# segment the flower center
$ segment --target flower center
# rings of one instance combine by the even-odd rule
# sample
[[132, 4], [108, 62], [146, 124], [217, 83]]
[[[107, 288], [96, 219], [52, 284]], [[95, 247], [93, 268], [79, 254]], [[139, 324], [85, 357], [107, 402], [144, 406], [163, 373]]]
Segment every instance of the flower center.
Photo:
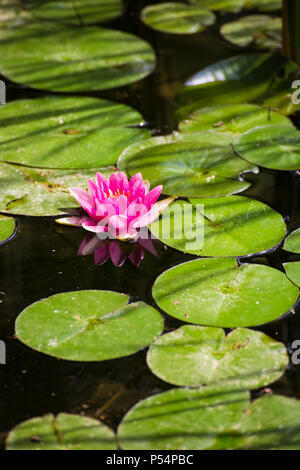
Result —
[[110, 188], [109, 190], [109, 197], [114, 198], [116, 198], [120, 196], [124, 196], [128, 198], [129, 198], [130, 194], [130, 191], [127, 191], [127, 193], [124, 192], [124, 189], [121, 193], [119, 189], [117, 189], [117, 191], [113, 193]]

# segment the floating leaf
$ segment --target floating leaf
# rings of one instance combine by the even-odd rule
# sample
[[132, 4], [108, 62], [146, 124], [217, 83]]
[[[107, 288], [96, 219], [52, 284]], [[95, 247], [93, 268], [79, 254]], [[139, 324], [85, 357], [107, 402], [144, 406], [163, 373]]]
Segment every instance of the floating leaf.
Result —
[[295, 128], [289, 126], [284, 128], [278, 124], [276, 125], [260, 126], [246, 132], [239, 137], [234, 142], [234, 150], [241, 156], [247, 160], [263, 167], [280, 170], [295, 170], [300, 169], [300, 132]]
[[287, 251], [300, 254], [300, 227], [289, 234], [287, 238], [285, 240], [283, 248]]
[[0, 216], [0, 243], [11, 237], [14, 233], [16, 228], [14, 219], [10, 217]]
[[[73, 186], [85, 189], [89, 178], [94, 178], [95, 174], [95, 170], [87, 170], [79, 172], [75, 170], [53, 170], [37, 169], [0, 163], [0, 185], [1, 189], [0, 198], [0, 211], [10, 214], [37, 216], [54, 216], [72, 213], [80, 206], [71, 195], [68, 188]], [[112, 172], [112, 168], [98, 169], [107, 176]]]
[[204, 131], [212, 130], [216, 130], [220, 133], [225, 133], [231, 135], [232, 137], [237, 136], [256, 126], [272, 124], [290, 125], [292, 127], [293, 125], [289, 119], [281, 114], [257, 105], [251, 104], [239, 104], [224, 105], [202, 108], [195, 111], [185, 119], [179, 123], [179, 130], [184, 133]]
[[141, 18], [144, 23], [156, 30], [168, 33], [179, 34], [190, 34], [202, 31], [208, 26], [214, 23], [215, 17], [213, 13], [200, 7], [175, 3], [161, 3], [157, 5], [151, 5], [143, 9], [141, 14]]
[[138, 112], [127, 106], [109, 101], [92, 98], [74, 97], [47, 97], [30, 100], [21, 100], [10, 103], [0, 108], [0, 159], [6, 161], [39, 167], [58, 168], [96, 168], [115, 164], [120, 153], [129, 145], [150, 135], [149, 131], [130, 127], [129, 126], [138, 125], [142, 118]]
[[274, 49], [281, 45], [281, 40], [282, 18], [276, 18], [266, 15], [249, 15], [232, 22], [223, 25], [220, 31], [226, 40], [238, 46], [244, 47], [252, 45], [251, 46], [262, 49]]
[[152, 223], [150, 227], [152, 233], [165, 244], [181, 251], [202, 256], [224, 257], [229, 256], [243, 256], [266, 251], [277, 245], [285, 237], [286, 227], [282, 216], [265, 204], [253, 199], [239, 196], [229, 196], [224, 198], [202, 199], [191, 199], [191, 204], [181, 201], [174, 202], [164, 213], [162, 218]]
[[288, 450], [300, 450], [300, 432], [299, 428], [300, 416], [300, 401], [283, 396], [266, 394], [252, 403], [248, 411], [244, 416], [236, 430], [242, 439], [235, 448], [242, 449], [257, 450], [261, 449]]
[[61, 22], [69, 24], [91, 24], [112, 19], [120, 15], [122, 11], [122, 0], [66, 0], [62, 1], [44, 0], [42, 2], [39, 0], [28, 0], [25, 8], [36, 18], [44, 19], [47, 21], [52, 21]]
[[253, 389], [265, 386], [279, 378], [283, 373], [289, 361], [284, 344], [275, 341], [263, 333], [246, 329], [236, 329], [225, 338], [225, 332], [219, 328], [204, 327], [192, 325], [186, 325], [174, 331], [161, 336], [150, 346], [147, 356], [147, 363], [153, 373], [163, 380], [176, 385], [195, 387], [206, 384], [219, 387], [225, 384], [232, 390]]
[[82, 416], [63, 413], [59, 413], [56, 417], [50, 414], [30, 419], [19, 424], [9, 433], [6, 442], [6, 450], [93, 450], [116, 450], [117, 448], [115, 436], [112, 430], [98, 420]]
[[87, 290], [58, 294], [34, 303], [25, 309], [16, 320], [16, 334], [19, 340], [31, 348], [49, 355], [72, 361], [101, 361], [130, 355], [149, 345], [163, 330], [163, 320], [160, 314], [153, 308], [142, 302], [137, 302], [126, 305], [129, 299], [126, 295], [108, 291]]
[[251, 184], [240, 179], [240, 174], [249, 171], [257, 172], [257, 167], [246, 164], [244, 160], [237, 158], [231, 147], [232, 138], [228, 136], [212, 131], [186, 134], [176, 133], [172, 135], [152, 138], [144, 140], [127, 148], [121, 155], [118, 161], [119, 168], [124, 169], [131, 177], [140, 170], [145, 179], [149, 180], [152, 186], [162, 184], [164, 193], [178, 196], [201, 197], [217, 197], [242, 191], [248, 188]]
[[295, 261], [297, 262], [288, 262], [283, 264], [285, 270], [288, 278], [297, 286], [300, 287], [300, 261]]
[[236, 13], [243, 9], [257, 9], [261, 11], [267, 11], [280, 10], [282, 6], [281, 0], [191, 0], [191, 3], [198, 5], [204, 8], [211, 8], [212, 10], [221, 11], [227, 12]]
[[212, 258], [194, 260], [174, 267], [166, 271], [157, 278], [153, 287], [153, 296], [158, 306], [172, 316], [186, 322], [204, 325], [230, 328], [259, 325], [273, 321], [292, 309], [298, 298], [298, 289], [286, 277], [283, 273], [277, 270], [263, 265], [247, 264], [239, 266], [234, 259], [217, 259]]
[[67, 27], [56, 25], [34, 24], [18, 28], [0, 30], [0, 44], [2, 53], [0, 61], [0, 73], [13, 81], [38, 89], [65, 92], [89, 91], [113, 88], [134, 82], [143, 78], [153, 70], [155, 63], [155, 57], [150, 45], [141, 39], [125, 32], [96, 27], [81, 27], [79, 32], [78, 27]]
[[290, 114], [299, 107], [291, 101], [291, 78], [288, 73], [296, 70], [296, 66], [286, 61], [282, 56], [263, 53], [253, 53], [236, 56], [220, 61], [205, 68], [191, 77], [176, 97], [177, 104], [176, 115], [179, 121], [186, 118], [194, 111], [201, 108], [224, 104], [251, 103], [260, 104], [267, 108], [275, 109], [285, 114]]
[[228, 446], [228, 441], [234, 443], [236, 438], [234, 430], [235, 424], [240, 422], [249, 404], [249, 394], [245, 391], [222, 391], [209, 387], [205, 387], [201, 389], [187, 389], [177, 388], [149, 397], [135, 405], [124, 417], [118, 429], [118, 440], [122, 449], [129, 450], [196, 450], [213, 448], [221, 438]]

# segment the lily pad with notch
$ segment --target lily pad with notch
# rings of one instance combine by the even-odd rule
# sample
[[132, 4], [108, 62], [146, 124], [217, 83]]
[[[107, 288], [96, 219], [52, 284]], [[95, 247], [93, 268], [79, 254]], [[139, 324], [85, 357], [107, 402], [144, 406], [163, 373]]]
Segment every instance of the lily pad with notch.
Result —
[[147, 363], [152, 372], [161, 379], [172, 384], [181, 386], [196, 387], [207, 385], [222, 387], [224, 384], [232, 390], [253, 389], [263, 387], [280, 378], [289, 362], [289, 358], [284, 345], [270, 338], [262, 332], [239, 328], [234, 330], [225, 337], [224, 329], [191, 325], [184, 325], [176, 330], [158, 337], [150, 347], [147, 354]]
[[102, 361], [130, 355], [149, 345], [163, 330], [163, 318], [155, 309], [142, 302], [128, 303], [129, 299], [127, 295], [109, 291], [93, 290], [86, 290], [57, 294], [28, 306], [17, 318], [15, 328], [17, 338], [27, 346], [33, 349], [58, 358], [73, 361]]
[[14, 235], [16, 228], [16, 224], [13, 218], [11, 217], [1, 216], [0, 214], [0, 244], [1, 244]]
[[26, 25], [21, 28], [4, 28], [0, 30], [0, 44], [2, 53], [0, 63], [0, 73], [14, 82], [33, 88], [58, 92], [79, 92], [109, 89], [121, 86], [138, 81], [150, 74], [155, 66], [155, 55], [150, 45], [143, 40], [131, 34], [115, 30], [97, 27], [80, 27], [80, 35], [77, 27], [46, 24]]
[[0, 160], [37, 167], [70, 169], [81, 168], [98, 168], [115, 164], [120, 153], [129, 145], [151, 135], [146, 129], [135, 128], [142, 120], [142, 116], [135, 110], [125, 105], [101, 99], [82, 97], [68, 97], [52, 96], [37, 99], [13, 101], [0, 108]]
[[229, 328], [261, 325], [277, 319], [292, 310], [298, 298], [299, 291], [295, 285], [291, 283], [283, 273], [273, 268], [256, 264], [244, 264], [239, 266], [235, 259], [228, 259], [204, 258], [187, 262], [169, 269], [160, 275], [156, 280], [153, 287], [153, 296], [158, 306], [170, 315], [185, 322], [203, 325]]
[[185, 134], [175, 133], [171, 135], [151, 138], [132, 145], [123, 151], [118, 160], [118, 168], [125, 170], [131, 177], [140, 170], [145, 179], [149, 180], [152, 186], [163, 184], [163, 190], [165, 194], [187, 197], [218, 197], [243, 191], [249, 187], [250, 183], [241, 178], [241, 173], [252, 172], [258, 172], [258, 167], [249, 165], [242, 159], [237, 158], [231, 147], [232, 137], [213, 131], [206, 132], [196, 132]]
[[19, 424], [10, 431], [6, 440], [6, 450], [27, 450], [31, 451], [42, 450], [117, 450], [116, 439], [114, 433], [109, 427], [97, 420], [88, 417], [65, 413], [61, 413], [56, 416], [49, 414], [39, 417], [32, 418]]

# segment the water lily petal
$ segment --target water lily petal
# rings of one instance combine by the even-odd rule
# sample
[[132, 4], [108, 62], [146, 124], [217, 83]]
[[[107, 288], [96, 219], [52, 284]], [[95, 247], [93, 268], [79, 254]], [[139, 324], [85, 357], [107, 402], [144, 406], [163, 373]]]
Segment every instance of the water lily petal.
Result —
[[80, 205], [92, 218], [96, 216], [96, 212], [93, 203], [93, 199], [91, 195], [86, 191], [83, 190], [79, 188], [71, 187], [69, 190], [72, 196], [77, 200]]
[[150, 209], [152, 205], [156, 203], [161, 194], [163, 186], [161, 185], [155, 187], [151, 190], [148, 193], [145, 197], [144, 203], [145, 201], [145, 203], [148, 207]]
[[85, 236], [83, 240], [78, 249], [77, 254], [79, 256], [84, 256], [92, 254], [104, 244], [103, 240], [101, 240], [96, 236], [95, 236], [91, 239], [87, 236]]
[[82, 224], [82, 227], [88, 231], [95, 233], [102, 233], [107, 231], [107, 227], [96, 222], [92, 220], [88, 220]]
[[109, 193], [109, 183], [107, 179], [102, 173], [98, 172], [96, 174], [96, 183], [100, 190], [101, 189], [108, 197]]
[[56, 219], [55, 221], [60, 224], [74, 226], [79, 226], [81, 227], [83, 222], [90, 220], [88, 217], [71, 216], [69, 217]]
[[131, 262], [131, 263], [137, 267], [139, 267], [141, 263], [144, 258], [144, 249], [137, 243], [128, 258]]

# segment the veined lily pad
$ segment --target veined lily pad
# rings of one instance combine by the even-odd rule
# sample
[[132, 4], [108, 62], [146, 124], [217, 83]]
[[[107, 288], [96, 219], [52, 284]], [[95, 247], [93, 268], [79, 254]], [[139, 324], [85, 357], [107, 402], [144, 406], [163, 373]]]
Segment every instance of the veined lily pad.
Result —
[[143, 119], [138, 112], [127, 106], [109, 101], [92, 98], [74, 97], [47, 97], [37, 99], [16, 101], [1, 107], [0, 112], [0, 160], [23, 164], [37, 167], [60, 168], [97, 168], [115, 164], [120, 153], [129, 145], [150, 135], [149, 131], [130, 127], [139, 124]]
[[57, 21], [69, 24], [91, 24], [112, 19], [120, 15], [122, 11], [122, 0], [61, 0], [57, 1], [49, 0], [27, 0], [26, 7], [29, 12], [36, 18], [44, 19], [47, 21]]
[[262, 449], [275, 450], [300, 450], [300, 433], [299, 429], [300, 415], [300, 401], [283, 396], [267, 394], [251, 403], [248, 411], [244, 416], [236, 430], [241, 439], [235, 448], [239, 449], [258, 450]]
[[220, 440], [224, 440], [223, 445], [228, 441], [234, 443], [235, 439], [234, 426], [240, 422], [246, 410], [249, 406], [249, 393], [245, 391], [223, 391], [210, 387], [205, 387], [198, 389], [187, 389], [177, 388], [150, 397], [138, 403], [124, 417], [118, 429], [118, 440], [122, 449], [129, 450], [194, 450], [209, 449], [215, 447]]
[[282, 216], [264, 203], [253, 199], [239, 196], [229, 196], [224, 198], [202, 199], [191, 199], [192, 207], [188, 202], [178, 201], [174, 202], [163, 214], [162, 218], [152, 223], [150, 227], [152, 233], [164, 243], [178, 250], [196, 255], [220, 257], [237, 256], [244, 256], [265, 251], [277, 245], [285, 237], [286, 227]]
[[132, 176], [140, 170], [145, 178], [154, 186], [162, 183], [164, 193], [178, 196], [199, 197], [217, 197], [242, 191], [249, 187], [251, 184], [240, 179], [241, 173], [249, 171], [257, 172], [257, 167], [246, 164], [244, 160], [237, 158], [232, 151], [231, 144], [232, 139], [228, 136], [212, 132], [206, 132], [183, 134], [176, 133], [172, 135], [148, 139], [127, 148], [121, 155], [118, 161], [118, 166]]
[[80, 27], [80, 35], [77, 27], [39, 25], [33, 24], [21, 28], [1, 29], [0, 34], [0, 44], [2, 53], [0, 63], [0, 72], [14, 82], [24, 84], [33, 88], [63, 92], [74, 92], [107, 89], [131, 83], [141, 79], [153, 71], [155, 63], [155, 57], [150, 45], [141, 39], [125, 32], [95, 27]]
[[[87, 170], [79, 172], [75, 170], [52, 170], [38, 169], [1, 163], [0, 166], [0, 211], [5, 213], [12, 214], [36, 216], [54, 216], [72, 213], [79, 207], [78, 203], [71, 195], [68, 189], [70, 186], [80, 187], [85, 190], [89, 178], [94, 178], [95, 174], [95, 170]], [[98, 169], [107, 176], [113, 172], [112, 168]]]
[[16, 228], [14, 219], [10, 217], [0, 216], [0, 243], [1, 243], [12, 236]]
[[127, 305], [128, 299], [126, 295], [108, 291], [87, 290], [58, 294], [34, 303], [25, 309], [16, 320], [16, 334], [19, 340], [31, 348], [49, 355], [72, 361], [101, 361], [130, 355], [149, 345], [163, 331], [163, 320], [161, 315], [153, 308], [142, 302], [137, 302]]
[[288, 278], [297, 286], [300, 287], [300, 261], [297, 261], [293, 262], [288, 262], [283, 264], [285, 270]]
[[19, 424], [9, 433], [6, 442], [6, 449], [9, 450], [116, 450], [117, 446], [115, 436], [112, 430], [98, 420], [82, 416], [63, 413], [59, 413], [56, 417], [50, 414], [30, 419]]
[[276, 124], [277, 125], [261, 126], [257, 127], [244, 133], [234, 141], [234, 150], [242, 157], [251, 162], [266, 168], [282, 170], [300, 170], [300, 132], [296, 129], [292, 127], [286, 127]]
[[263, 265], [247, 264], [239, 266], [234, 259], [199, 259], [181, 264], [166, 271], [157, 278], [153, 287], [153, 296], [159, 307], [172, 316], [186, 322], [210, 326], [227, 327], [231, 328], [260, 325], [275, 320], [292, 309], [298, 298], [298, 289], [286, 277], [283, 273], [277, 270]]
[[143, 9], [141, 14], [141, 18], [144, 23], [156, 30], [168, 33], [181, 34], [190, 34], [202, 31], [208, 26], [214, 23], [215, 17], [213, 13], [200, 7], [175, 3], [161, 3], [157, 5], [151, 5]]
[[300, 227], [289, 234], [284, 243], [284, 244], [283, 248], [287, 251], [300, 254]]
[[249, 15], [232, 22], [223, 25], [220, 31], [226, 40], [238, 46], [245, 47], [250, 45], [262, 49], [274, 49], [281, 45], [281, 40], [282, 18], [276, 18], [266, 15]]
[[274, 124], [287, 125], [293, 127], [293, 125], [289, 119], [281, 114], [257, 105], [243, 103], [245, 104], [222, 105], [198, 109], [185, 119], [179, 123], [179, 131], [185, 133], [212, 130], [216, 130], [220, 133], [225, 133], [231, 135], [232, 137], [237, 136], [256, 126]]
[[296, 69], [295, 65], [288, 62], [281, 56], [264, 53], [254, 53], [232, 57], [218, 62], [205, 68], [188, 79], [176, 98], [177, 104], [176, 115], [178, 120], [186, 119], [194, 111], [201, 108], [224, 104], [251, 103], [260, 104], [267, 108], [275, 109], [285, 114], [290, 114], [299, 107], [291, 101], [291, 78], [287, 75]]
[[147, 363], [153, 373], [163, 380], [176, 385], [195, 387], [202, 385], [210, 385], [220, 387], [225, 383], [231, 389], [253, 389], [262, 387], [278, 379], [283, 373], [289, 362], [288, 356], [284, 345], [275, 341], [263, 333], [246, 329], [236, 329], [225, 338], [224, 330], [218, 328], [204, 327], [192, 325], [186, 325], [174, 331], [161, 336], [150, 346], [147, 356]]
[[210, 8], [213, 10], [220, 11], [222, 14], [222, 11], [226, 12], [237, 13], [243, 9], [257, 9], [261, 11], [267, 11], [280, 10], [282, 5], [281, 0], [191, 0], [191, 3], [201, 6], [204, 8]]

